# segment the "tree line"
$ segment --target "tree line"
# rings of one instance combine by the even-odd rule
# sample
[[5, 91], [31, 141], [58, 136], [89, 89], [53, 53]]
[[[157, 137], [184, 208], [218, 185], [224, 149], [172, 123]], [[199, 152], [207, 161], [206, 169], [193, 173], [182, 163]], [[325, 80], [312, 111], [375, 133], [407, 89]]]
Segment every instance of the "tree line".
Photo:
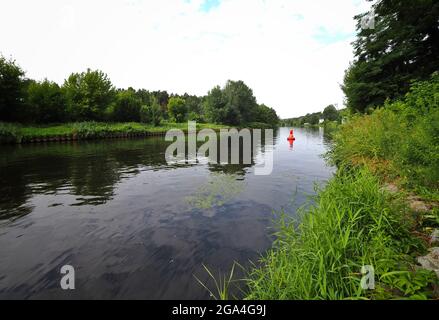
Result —
[[346, 96], [347, 107], [353, 111], [363, 113], [382, 105], [387, 100], [393, 101], [403, 98], [408, 92], [412, 83], [431, 79], [432, 74], [439, 69], [439, 1], [433, 0], [414, 0], [410, 1], [392, 0], [379, 0], [373, 6], [375, 24], [370, 28], [364, 28], [364, 19], [372, 12], [367, 12], [355, 17], [357, 24], [357, 37], [353, 44], [354, 50], [354, 60], [346, 71], [342, 88]]
[[[373, 6], [373, 10], [366, 12], [355, 17], [357, 33], [356, 39], [353, 43], [354, 53], [354, 59], [345, 73], [344, 80], [341, 87], [346, 97], [346, 106], [351, 113], [371, 113], [375, 109], [385, 105], [385, 101], [394, 101], [402, 99], [409, 91], [413, 84], [430, 80], [434, 73], [439, 71], [439, 2], [434, 0], [415, 0], [411, 1], [391, 0], [378, 0]], [[307, 114], [301, 117], [283, 120], [283, 124], [293, 126], [301, 126], [305, 124], [317, 125], [321, 119], [328, 120], [328, 117], [321, 112]], [[364, 20], [372, 14], [374, 18], [374, 25], [365, 29]], [[326, 110], [335, 116], [334, 108], [330, 106], [332, 110]], [[336, 120], [340, 121], [340, 116]]]
[[223, 88], [216, 86], [205, 96], [170, 94], [166, 91], [150, 91], [143, 89], [136, 90], [132, 88], [124, 89], [117, 89], [112, 83], [107, 74], [99, 70], [90, 70], [80, 73], [72, 73], [61, 86], [54, 82], [48, 80], [38, 81], [26, 78], [23, 70], [14, 60], [6, 58], [0, 55], [0, 121], [9, 122], [45, 124], [84, 121], [129, 122], [140, 122], [158, 125], [164, 120], [175, 122], [184, 122], [188, 120], [223, 124], [238, 125], [254, 123], [261, 123], [276, 126], [279, 120], [275, 110], [263, 104], [258, 104], [252, 90], [242, 81], [228, 81]]
[[309, 113], [304, 116], [282, 120], [282, 124], [285, 126], [291, 126], [298, 127], [308, 125], [318, 125], [321, 119], [326, 122], [330, 121], [331, 122], [341, 122], [344, 110], [339, 110], [332, 104], [326, 107], [322, 112]]

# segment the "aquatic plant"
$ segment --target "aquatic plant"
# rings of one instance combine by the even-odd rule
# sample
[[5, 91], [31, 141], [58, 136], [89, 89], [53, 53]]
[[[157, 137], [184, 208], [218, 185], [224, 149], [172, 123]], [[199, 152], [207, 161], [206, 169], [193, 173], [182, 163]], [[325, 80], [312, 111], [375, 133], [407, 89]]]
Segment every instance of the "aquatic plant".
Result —
[[221, 206], [230, 201], [240, 193], [243, 191], [243, 182], [238, 180], [236, 175], [214, 173], [209, 177], [209, 181], [205, 184], [199, 187], [194, 195], [186, 198], [187, 203], [195, 208], [203, 210], [210, 209], [216, 206]]

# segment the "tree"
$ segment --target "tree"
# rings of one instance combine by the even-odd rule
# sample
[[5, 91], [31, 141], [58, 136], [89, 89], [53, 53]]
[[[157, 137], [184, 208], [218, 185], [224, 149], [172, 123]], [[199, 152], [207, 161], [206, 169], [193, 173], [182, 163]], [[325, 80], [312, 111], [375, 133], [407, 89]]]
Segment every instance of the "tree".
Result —
[[125, 91], [121, 91], [117, 93], [116, 100], [113, 107], [112, 114], [112, 120], [116, 121], [125, 122], [136, 122], [140, 121], [140, 115], [141, 101], [135, 94], [134, 90], [127, 90]]
[[255, 117], [255, 121], [258, 122], [265, 123], [274, 126], [278, 125], [279, 121], [279, 118], [276, 112], [273, 108], [270, 108], [263, 104], [262, 104], [257, 107], [257, 111]]
[[216, 123], [222, 123], [225, 119], [226, 110], [225, 109], [226, 105], [226, 101], [223, 92], [219, 86], [215, 86], [214, 88], [210, 90], [205, 98], [204, 103], [204, 110], [207, 118], [209, 122]]
[[204, 107], [208, 120], [215, 123], [223, 123], [235, 125], [254, 121], [256, 117], [258, 105], [251, 89], [242, 81], [232, 81], [230, 79], [222, 90], [219, 86], [214, 87], [207, 95], [204, 103]]
[[160, 106], [156, 98], [152, 98], [152, 104], [150, 105], [145, 105], [141, 107], [140, 112], [140, 119], [142, 121], [140, 122], [154, 124], [152, 125], [156, 126], [160, 125], [161, 119], [161, 113]]
[[200, 115], [201, 115], [203, 111], [202, 104], [202, 100], [200, 97], [193, 95], [188, 95], [187, 93], [185, 94], [184, 94], [182, 98], [185, 100], [188, 110], [189, 113], [194, 113]]
[[144, 105], [151, 105], [154, 97], [152, 93], [147, 90], [143, 89], [141, 89], [136, 91], [136, 95], [141, 101], [143, 106]]
[[0, 56], [0, 121], [17, 121], [20, 112], [19, 108], [23, 105], [23, 100], [24, 96], [23, 92], [24, 74], [23, 70], [16, 64], [14, 60], [7, 60], [2, 56]]
[[167, 91], [156, 91], [152, 92], [152, 94], [157, 100], [157, 101], [160, 106], [162, 116], [166, 119], [168, 118], [168, 112], [167, 108], [169, 100], [169, 95]]
[[257, 106], [256, 98], [254, 97], [253, 92], [243, 81], [233, 81], [229, 80], [226, 84], [223, 91], [226, 102], [226, 116], [225, 123], [232, 124], [238, 124], [251, 122], [254, 120]]
[[106, 108], [108, 108], [113, 101], [114, 103], [115, 90], [110, 80], [106, 74], [99, 70], [93, 71], [89, 69], [85, 72], [81, 73], [75, 73], [71, 74], [64, 84], [63, 89], [65, 92], [67, 99], [69, 115], [74, 120], [103, 120]]
[[37, 82], [33, 81], [29, 83], [27, 90], [26, 107], [26, 112], [31, 114], [33, 118], [33, 121], [40, 123], [51, 123], [64, 121], [66, 117], [66, 99], [59, 85], [46, 79], [41, 82]]
[[312, 114], [309, 118], [309, 124], [314, 125], [315, 125], [319, 124], [320, 118], [319, 114], [316, 113]]
[[327, 121], [337, 121], [339, 118], [339, 114], [337, 110], [334, 105], [330, 105], [326, 107], [323, 112], [323, 119]]
[[172, 97], [169, 99], [168, 106], [168, 112], [170, 117], [178, 123], [186, 121], [188, 110], [184, 99], [177, 97]]
[[357, 21], [357, 38], [354, 44], [355, 59], [346, 72], [342, 88], [347, 98], [347, 105], [350, 109], [364, 112], [367, 108], [383, 104], [386, 99], [401, 98], [409, 89], [410, 83], [414, 80], [427, 80], [433, 72], [439, 69], [439, 17], [439, 2], [432, 0], [399, 1], [395, 0], [381, 0], [374, 5], [375, 17], [375, 29], [368, 29], [362, 28], [362, 20], [367, 13], [354, 17]]

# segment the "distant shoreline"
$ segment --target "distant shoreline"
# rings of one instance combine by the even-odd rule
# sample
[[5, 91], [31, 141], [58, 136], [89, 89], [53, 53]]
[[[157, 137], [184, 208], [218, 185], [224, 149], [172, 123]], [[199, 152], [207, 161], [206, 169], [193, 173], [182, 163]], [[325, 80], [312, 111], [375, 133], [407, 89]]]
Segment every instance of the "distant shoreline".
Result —
[[[89, 122], [74, 122], [76, 123], [58, 124], [40, 126], [24, 125], [8, 123], [0, 123], [0, 145], [11, 144], [23, 144], [49, 142], [61, 142], [85, 140], [129, 138], [155, 136], [164, 136], [168, 130], [177, 129], [187, 132], [187, 123], [163, 123], [158, 126], [154, 126], [137, 122], [121, 123]], [[231, 126], [218, 124], [204, 123], [197, 123], [197, 130], [210, 128], [216, 131], [223, 129], [231, 128]], [[245, 126], [238, 127], [258, 128], [265, 129], [272, 127], [270, 125], [261, 123], [252, 123]]]

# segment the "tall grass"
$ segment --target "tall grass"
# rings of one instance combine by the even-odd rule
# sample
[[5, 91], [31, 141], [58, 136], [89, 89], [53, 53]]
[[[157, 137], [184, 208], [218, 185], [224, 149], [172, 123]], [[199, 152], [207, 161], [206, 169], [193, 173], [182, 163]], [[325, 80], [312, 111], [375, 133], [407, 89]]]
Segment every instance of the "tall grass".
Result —
[[[431, 273], [423, 271], [414, 272], [409, 268], [413, 259], [405, 253], [422, 248], [421, 243], [410, 236], [410, 222], [402, 215], [403, 211], [401, 206], [389, 201], [389, 195], [380, 190], [378, 179], [366, 169], [340, 170], [324, 189], [319, 191], [315, 205], [301, 213], [299, 224], [285, 218], [281, 220], [273, 249], [266, 254], [262, 260], [262, 267], [251, 269], [248, 281], [248, 299], [347, 299], [404, 297], [424, 298], [428, 296], [427, 289], [435, 277]], [[361, 268], [366, 265], [374, 266], [376, 280], [376, 290], [363, 290], [360, 285], [361, 277]], [[401, 282], [401, 273], [405, 277], [410, 277], [411, 281]]]
[[420, 82], [413, 85], [411, 90], [403, 100], [387, 104], [383, 107], [376, 110], [370, 115], [356, 115], [334, 135], [334, 145], [328, 157], [337, 164], [344, 163], [367, 165], [373, 171], [382, 177], [398, 181], [409, 188], [430, 189], [430, 192], [437, 193], [439, 186], [439, 74], [435, 74], [430, 81]]
[[239, 264], [235, 263], [232, 266], [231, 271], [227, 274], [223, 275], [219, 274], [218, 278], [209, 269], [209, 268], [203, 265], [204, 270], [206, 271], [209, 277], [214, 283], [214, 287], [212, 290], [202, 281], [198, 277], [194, 276], [197, 281], [203, 288], [207, 290], [212, 298], [216, 300], [226, 300], [230, 299], [231, 295], [230, 291], [231, 285], [237, 280], [234, 280], [235, 268]]
[[[380, 187], [382, 180], [388, 180], [400, 184], [408, 190], [438, 200], [439, 172], [439, 74], [434, 74], [429, 81], [415, 83], [403, 100], [386, 104], [369, 115], [355, 115], [333, 135], [333, 145], [326, 157], [340, 168], [325, 188], [318, 190], [315, 205], [309, 209], [302, 209], [298, 224], [286, 218], [281, 220], [274, 247], [262, 259], [262, 267], [251, 269], [248, 281], [248, 299], [356, 299], [371, 298], [375, 299], [398, 298], [424, 299], [430, 297], [432, 285], [439, 280], [431, 271], [416, 270], [414, 257], [425, 250], [424, 243], [413, 235], [419, 225], [402, 200], [385, 193]], [[360, 285], [361, 268], [366, 265], [374, 266], [376, 285], [375, 290], [363, 290]], [[419, 220], [427, 219], [427, 215], [422, 215]], [[432, 217], [437, 219], [437, 209]]]

